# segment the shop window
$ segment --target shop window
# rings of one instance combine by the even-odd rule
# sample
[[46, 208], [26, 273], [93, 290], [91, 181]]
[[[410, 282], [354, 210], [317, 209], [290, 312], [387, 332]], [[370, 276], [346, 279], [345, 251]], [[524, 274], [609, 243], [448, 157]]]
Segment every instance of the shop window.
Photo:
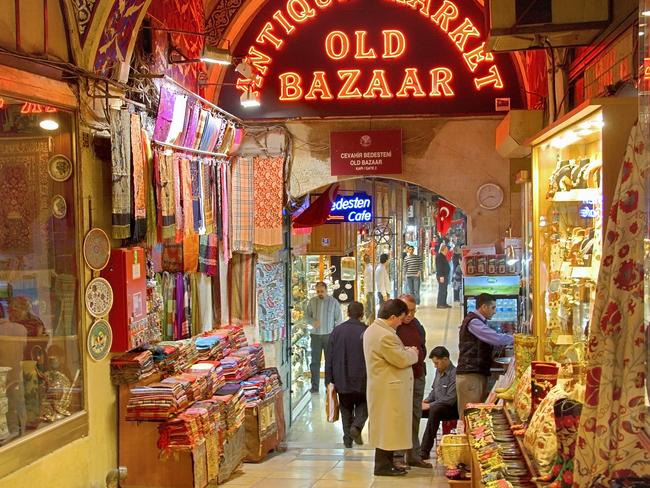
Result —
[[79, 277], [75, 216], [75, 163], [73, 145], [73, 114], [60, 109], [4, 96], [0, 94], [0, 446], [10, 446], [22, 438], [43, 431], [57, 423], [63, 423], [83, 410], [83, 376], [80, 349], [78, 293]]

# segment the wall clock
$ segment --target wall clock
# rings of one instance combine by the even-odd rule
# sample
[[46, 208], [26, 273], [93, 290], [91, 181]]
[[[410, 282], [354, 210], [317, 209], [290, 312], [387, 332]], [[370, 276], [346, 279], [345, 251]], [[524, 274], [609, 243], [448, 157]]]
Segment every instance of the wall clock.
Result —
[[493, 210], [499, 207], [503, 203], [504, 195], [503, 189], [498, 185], [494, 183], [485, 183], [479, 187], [476, 194], [479, 205], [484, 209]]

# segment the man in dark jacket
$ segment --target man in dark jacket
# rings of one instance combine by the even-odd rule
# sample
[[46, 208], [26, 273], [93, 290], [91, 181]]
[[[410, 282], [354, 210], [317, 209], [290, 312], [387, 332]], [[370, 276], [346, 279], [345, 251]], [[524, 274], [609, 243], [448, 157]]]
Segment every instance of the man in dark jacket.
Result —
[[447, 303], [447, 298], [449, 279], [451, 268], [446, 256], [448, 249], [446, 245], [442, 244], [435, 258], [436, 270], [436, 275], [438, 283], [438, 289], [437, 308], [451, 308]]
[[335, 327], [330, 336], [326, 353], [325, 376], [325, 384], [333, 383], [338, 394], [345, 447], [351, 448], [353, 440], [359, 445], [363, 444], [361, 433], [368, 417], [368, 410], [366, 400], [366, 382], [367, 378], [362, 336], [367, 327], [361, 320], [364, 314], [364, 309], [361, 303], [354, 301], [348, 305], [348, 320]]

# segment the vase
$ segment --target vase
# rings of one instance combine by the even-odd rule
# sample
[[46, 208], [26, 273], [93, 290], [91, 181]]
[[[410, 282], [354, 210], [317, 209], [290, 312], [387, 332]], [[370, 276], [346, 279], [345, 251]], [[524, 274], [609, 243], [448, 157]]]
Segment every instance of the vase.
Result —
[[6, 394], [7, 384], [7, 379], [8, 373], [13, 369], [10, 367], [0, 367], [0, 441], [6, 440], [10, 435], [7, 419], [8, 407], [8, 399]]
[[31, 360], [25, 360], [21, 362], [26, 413], [26, 424], [28, 428], [33, 428], [37, 427], [40, 421], [40, 406], [39, 383], [39, 379], [37, 367], [37, 361]]
[[535, 356], [537, 348], [537, 337], [523, 334], [514, 334], [514, 342], [515, 364], [516, 372], [512, 382], [508, 387], [498, 393], [497, 397], [507, 400], [512, 400], [517, 389], [517, 385], [530, 365]]

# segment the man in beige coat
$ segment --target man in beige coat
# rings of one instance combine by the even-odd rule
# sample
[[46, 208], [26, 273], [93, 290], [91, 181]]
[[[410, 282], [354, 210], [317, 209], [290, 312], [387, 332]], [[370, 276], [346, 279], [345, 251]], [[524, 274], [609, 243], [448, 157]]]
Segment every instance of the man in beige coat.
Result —
[[364, 332], [363, 344], [367, 373], [367, 400], [369, 416], [368, 431], [370, 444], [376, 448], [374, 474], [378, 476], [399, 476], [407, 473], [404, 469], [395, 467], [393, 460], [393, 452], [399, 450], [409, 450], [412, 446], [411, 426], [412, 422], [413, 374], [411, 366], [418, 361], [418, 352], [416, 347], [405, 347], [397, 335], [396, 330], [408, 312], [407, 304], [397, 298], [384, 302], [379, 311], [377, 320]]

